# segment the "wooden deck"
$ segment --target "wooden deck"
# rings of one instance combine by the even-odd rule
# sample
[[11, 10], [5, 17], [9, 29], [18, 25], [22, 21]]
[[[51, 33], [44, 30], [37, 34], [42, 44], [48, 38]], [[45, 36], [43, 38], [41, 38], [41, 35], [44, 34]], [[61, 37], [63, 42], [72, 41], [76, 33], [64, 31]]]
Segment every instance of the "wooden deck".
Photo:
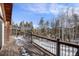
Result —
[[37, 46], [33, 43], [29, 42], [28, 44], [28, 42], [24, 43], [23, 42], [24, 46], [19, 46], [15, 44], [15, 40], [11, 40], [9, 41], [1, 48], [0, 52], [0, 56], [22, 56], [21, 51], [21, 47], [26, 48], [24, 49], [28, 52], [25, 53], [27, 53], [31, 56], [41, 56], [52, 55], [47, 52], [43, 51], [43, 49], [42, 48], [38, 48], [38, 46]]
[[0, 52], [0, 56], [19, 56], [20, 53], [19, 50], [20, 47], [16, 45], [15, 45], [13, 41], [11, 41], [13, 42], [9, 41], [1, 48]]

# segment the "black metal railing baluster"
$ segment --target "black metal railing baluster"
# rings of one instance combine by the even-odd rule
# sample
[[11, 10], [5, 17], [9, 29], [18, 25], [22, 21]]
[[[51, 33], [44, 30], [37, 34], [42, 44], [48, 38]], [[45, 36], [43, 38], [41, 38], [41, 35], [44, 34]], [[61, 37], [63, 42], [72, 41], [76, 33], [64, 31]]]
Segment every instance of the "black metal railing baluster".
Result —
[[63, 57], [63, 44], [62, 47], [62, 54], [61, 54]]
[[71, 50], [71, 49], [68, 45], [68, 56], [70, 56]]
[[65, 57], [66, 55], [66, 45], [64, 46], [65, 50]]
[[74, 47], [72, 47], [72, 56], [74, 56]]

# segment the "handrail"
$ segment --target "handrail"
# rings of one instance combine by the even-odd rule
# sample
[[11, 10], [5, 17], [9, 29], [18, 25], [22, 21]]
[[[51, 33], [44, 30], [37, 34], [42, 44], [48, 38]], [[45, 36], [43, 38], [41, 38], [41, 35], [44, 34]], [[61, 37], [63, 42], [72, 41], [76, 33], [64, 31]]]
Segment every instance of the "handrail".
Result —
[[60, 44], [62, 44], [70, 46], [77, 48], [79, 48], [79, 45], [67, 42], [65, 42], [59, 41]]
[[57, 42], [57, 40], [55, 40], [42, 36], [34, 34], [31, 35], [34, 36], [45, 39], [50, 41]]

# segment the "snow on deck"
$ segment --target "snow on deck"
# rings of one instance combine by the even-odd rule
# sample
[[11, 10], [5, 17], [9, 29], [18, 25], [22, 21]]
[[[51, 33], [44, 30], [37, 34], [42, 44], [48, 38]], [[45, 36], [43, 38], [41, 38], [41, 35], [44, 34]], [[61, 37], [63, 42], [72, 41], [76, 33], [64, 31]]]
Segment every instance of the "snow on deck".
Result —
[[[25, 40], [23, 37], [24, 36], [16, 36], [14, 37], [16, 41], [16, 44], [19, 46], [24, 46]], [[24, 56], [30, 56], [28, 52], [27, 54], [27, 50], [25, 48], [21, 47], [21, 55]]]

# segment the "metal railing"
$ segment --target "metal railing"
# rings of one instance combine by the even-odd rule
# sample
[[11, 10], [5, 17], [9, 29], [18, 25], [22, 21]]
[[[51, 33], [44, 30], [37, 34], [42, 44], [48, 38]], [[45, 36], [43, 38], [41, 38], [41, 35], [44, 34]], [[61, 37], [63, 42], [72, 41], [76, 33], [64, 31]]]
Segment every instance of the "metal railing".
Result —
[[51, 53], [53, 54], [51, 55], [60, 56], [79, 56], [79, 45], [74, 44], [67, 42], [63, 42], [59, 40], [61, 39], [53, 40], [55, 39], [46, 38], [46, 37], [34, 34], [31, 34], [31, 40], [32, 38], [31, 42], [36, 44], [37, 45], [50, 52]]

